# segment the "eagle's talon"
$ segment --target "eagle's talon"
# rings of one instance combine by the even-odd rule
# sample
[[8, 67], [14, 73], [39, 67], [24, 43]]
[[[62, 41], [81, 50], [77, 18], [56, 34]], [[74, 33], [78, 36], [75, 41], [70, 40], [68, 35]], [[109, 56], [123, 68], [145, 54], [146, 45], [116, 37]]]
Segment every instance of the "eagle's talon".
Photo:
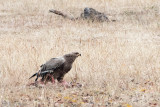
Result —
[[68, 82], [64, 81], [59, 82], [61, 85], [62, 86], [66, 89], [66, 88], [70, 88], [71, 86]]

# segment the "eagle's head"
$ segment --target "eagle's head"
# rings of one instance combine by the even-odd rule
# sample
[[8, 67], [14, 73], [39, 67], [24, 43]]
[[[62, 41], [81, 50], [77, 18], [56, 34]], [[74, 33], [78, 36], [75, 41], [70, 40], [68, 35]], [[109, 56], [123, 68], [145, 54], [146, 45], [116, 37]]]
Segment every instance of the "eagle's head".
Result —
[[77, 52], [74, 52], [64, 55], [65, 60], [69, 62], [74, 62], [75, 59], [79, 56], [81, 56], [81, 54]]
[[73, 56], [77, 56], [75, 57], [81, 56], [81, 54], [77, 52], [73, 52], [71, 53]]

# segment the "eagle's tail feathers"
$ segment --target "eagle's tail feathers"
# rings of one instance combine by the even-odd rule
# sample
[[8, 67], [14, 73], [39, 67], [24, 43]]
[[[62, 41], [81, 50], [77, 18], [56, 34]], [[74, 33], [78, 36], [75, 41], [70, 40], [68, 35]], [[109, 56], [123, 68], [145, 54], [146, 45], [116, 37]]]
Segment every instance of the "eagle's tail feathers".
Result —
[[37, 75], [39, 73], [36, 73], [32, 75], [29, 79], [30, 79]]

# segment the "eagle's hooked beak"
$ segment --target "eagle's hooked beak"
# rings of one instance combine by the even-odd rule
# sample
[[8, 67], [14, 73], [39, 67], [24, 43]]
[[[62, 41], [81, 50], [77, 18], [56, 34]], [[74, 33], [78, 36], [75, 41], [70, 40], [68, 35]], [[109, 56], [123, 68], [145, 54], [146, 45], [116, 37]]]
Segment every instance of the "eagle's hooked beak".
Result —
[[78, 54], [77, 57], [82, 55], [80, 54]]

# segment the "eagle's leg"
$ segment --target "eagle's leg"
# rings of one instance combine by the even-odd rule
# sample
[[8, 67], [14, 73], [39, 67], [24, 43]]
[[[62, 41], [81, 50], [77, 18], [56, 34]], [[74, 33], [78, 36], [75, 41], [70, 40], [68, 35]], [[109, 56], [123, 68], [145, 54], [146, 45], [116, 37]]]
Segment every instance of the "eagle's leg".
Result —
[[47, 84], [48, 81], [51, 81], [51, 75], [49, 74], [47, 74], [44, 78], [43, 82], [44, 80], [44, 84]]
[[53, 76], [53, 75], [50, 74], [48, 75], [51, 79], [51, 83], [54, 84], [55, 84], [55, 80]]
[[53, 76], [51, 76], [51, 80], [52, 84], [55, 84], [55, 81]]
[[49, 74], [45, 75], [44, 75], [41, 80], [40, 83], [42, 84], [46, 84], [50, 81], [53, 85], [55, 82], [53, 75]]
[[40, 78], [39, 83], [44, 85], [45, 83], [46, 85], [46, 75], [43, 75], [41, 79]]

